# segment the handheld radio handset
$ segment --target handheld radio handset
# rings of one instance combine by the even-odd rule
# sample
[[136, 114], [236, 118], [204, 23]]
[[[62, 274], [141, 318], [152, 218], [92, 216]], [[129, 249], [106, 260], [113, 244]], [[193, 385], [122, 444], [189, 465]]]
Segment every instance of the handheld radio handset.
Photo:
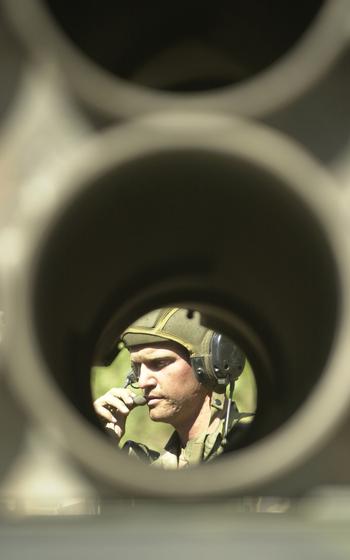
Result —
[[[128, 374], [124, 385], [123, 388], [127, 388], [130, 385], [138, 381], [137, 380], [137, 379], [134, 371], [132, 369]], [[141, 395], [135, 395], [137, 396], [132, 396], [133, 401], [136, 407], [137, 406], [141, 406], [145, 405], [147, 401], [145, 397]]]

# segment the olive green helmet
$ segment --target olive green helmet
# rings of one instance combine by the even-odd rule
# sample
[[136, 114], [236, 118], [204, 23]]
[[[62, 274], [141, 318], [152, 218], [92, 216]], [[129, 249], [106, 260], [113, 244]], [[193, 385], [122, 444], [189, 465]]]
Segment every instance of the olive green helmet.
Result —
[[237, 378], [243, 370], [245, 358], [240, 349], [227, 337], [211, 330], [201, 324], [201, 314], [197, 311], [192, 311], [182, 308], [161, 308], [148, 313], [133, 323], [122, 333], [121, 338], [126, 347], [130, 349], [135, 346], [170, 341], [179, 344], [188, 351], [193, 369], [199, 381], [216, 390], [224, 391], [227, 384]]

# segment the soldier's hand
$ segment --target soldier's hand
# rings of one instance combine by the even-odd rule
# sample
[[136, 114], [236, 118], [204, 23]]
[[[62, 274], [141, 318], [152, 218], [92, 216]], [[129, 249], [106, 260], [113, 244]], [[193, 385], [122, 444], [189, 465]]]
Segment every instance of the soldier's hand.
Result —
[[122, 438], [125, 432], [125, 428], [126, 420], [130, 412], [135, 405], [134, 404], [131, 393], [126, 389], [120, 388], [113, 388], [93, 402], [95, 411], [105, 425], [105, 428], [111, 431], [118, 441]]

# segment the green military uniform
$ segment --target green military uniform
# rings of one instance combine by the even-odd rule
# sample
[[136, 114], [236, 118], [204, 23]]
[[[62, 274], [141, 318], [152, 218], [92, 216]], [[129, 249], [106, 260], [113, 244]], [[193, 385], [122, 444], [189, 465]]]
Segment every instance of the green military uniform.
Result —
[[[165, 446], [162, 453], [149, 449], [146, 445], [131, 441], [126, 442], [123, 449], [127, 451], [130, 456], [135, 457], [144, 462], [153, 466], [162, 467], [166, 469], [172, 469], [185, 468], [191, 466], [195, 466], [202, 462], [208, 462], [222, 454], [225, 448], [226, 441], [223, 436], [224, 432], [224, 419], [221, 419], [215, 430], [209, 430], [201, 434], [197, 437], [188, 441], [185, 447], [182, 447], [179, 437], [175, 430]], [[232, 412], [229, 424], [230, 428], [230, 438], [239, 436], [241, 431], [244, 430], [244, 426], [240, 421], [240, 415], [235, 407], [232, 407]]]

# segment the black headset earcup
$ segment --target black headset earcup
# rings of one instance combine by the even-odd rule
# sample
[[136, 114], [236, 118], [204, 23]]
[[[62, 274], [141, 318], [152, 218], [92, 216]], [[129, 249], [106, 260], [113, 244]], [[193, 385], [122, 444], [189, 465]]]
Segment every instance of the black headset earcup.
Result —
[[225, 384], [226, 385], [229, 381], [237, 379], [242, 372], [244, 368], [246, 358], [244, 354], [236, 344], [231, 339], [224, 335], [219, 333], [213, 333], [210, 350], [211, 372], [213, 377], [217, 380], [219, 385]]
[[195, 375], [200, 382], [213, 388], [218, 392], [223, 392], [228, 383], [237, 379], [244, 369], [246, 359], [245, 355], [235, 343], [229, 338], [223, 334], [214, 332], [211, 336], [209, 344], [209, 353], [201, 356], [191, 356], [191, 362]]

